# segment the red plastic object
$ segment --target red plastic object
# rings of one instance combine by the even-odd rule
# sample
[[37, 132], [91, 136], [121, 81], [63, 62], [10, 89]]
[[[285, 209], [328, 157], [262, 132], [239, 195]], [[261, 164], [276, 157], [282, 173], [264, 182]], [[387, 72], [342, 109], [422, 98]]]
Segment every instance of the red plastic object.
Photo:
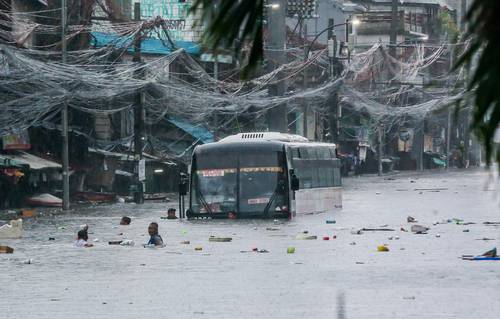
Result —
[[331, 239], [336, 239], [338, 237], [335, 235], [331, 237], [333, 238]]
[[324, 236], [323, 239], [324, 240], [329, 240], [330, 238], [328, 236]]

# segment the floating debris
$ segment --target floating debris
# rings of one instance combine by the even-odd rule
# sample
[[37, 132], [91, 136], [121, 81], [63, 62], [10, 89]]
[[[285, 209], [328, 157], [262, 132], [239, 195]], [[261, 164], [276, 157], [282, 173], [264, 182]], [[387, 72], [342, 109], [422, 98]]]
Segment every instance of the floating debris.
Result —
[[266, 230], [269, 231], [278, 231], [281, 229], [278, 227], [267, 227]]
[[418, 234], [426, 234], [429, 229], [430, 228], [419, 225], [412, 225], [411, 230], [413, 233]]
[[190, 241], [181, 241], [180, 244], [182, 244], [189, 245], [190, 243]]
[[334, 220], [326, 220], [326, 224], [334, 224], [337, 222]]
[[363, 228], [360, 230], [365, 231], [395, 231], [394, 229], [388, 228]]
[[416, 223], [417, 221], [414, 217], [410, 216], [407, 217], [407, 222], [410, 223]]
[[377, 247], [377, 251], [382, 252], [388, 252], [389, 250], [390, 249], [386, 246], [384, 245], [380, 245]]
[[136, 243], [132, 240], [124, 240], [119, 244], [122, 246], [134, 246], [135, 244]]
[[120, 241], [109, 241], [108, 244], [111, 245], [120, 245], [122, 242], [122, 240], [118, 240]]
[[8, 246], [0, 246], [0, 255], [1, 253], [8, 254], [12, 254], [14, 251], [14, 249]]
[[482, 256], [493, 257], [497, 257], [497, 251], [496, 247], [482, 254]]
[[210, 236], [209, 239], [210, 242], [231, 242], [232, 240], [232, 238], [230, 237], [224, 237]]
[[461, 259], [462, 258], [464, 260], [483, 261], [500, 261], [500, 257], [497, 254], [497, 252], [496, 247], [486, 252], [479, 256], [469, 255], [462, 255]]
[[201, 251], [204, 249], [200, 246], [198, 246], [193, 249], [196, 251]]
[[287, 249], [287, 253], [290, 254], [296, 253], [295, 252], [295, 247], [288, 247]]
[[302, 240], [316, 240], [317, 238], [317, 236], [315, 235], [308, 235], [304, 234], [300, 234], [296, 236], [295, 239]]

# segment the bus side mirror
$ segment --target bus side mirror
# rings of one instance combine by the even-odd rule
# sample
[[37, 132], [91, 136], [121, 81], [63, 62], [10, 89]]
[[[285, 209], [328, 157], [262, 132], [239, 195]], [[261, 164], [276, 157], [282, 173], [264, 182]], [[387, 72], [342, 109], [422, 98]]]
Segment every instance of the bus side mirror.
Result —
[[299, 190], [299, 185], [300, 185], [298, 177], [294, 174], [292, 174], [291, 177], [291, 188], [294, 192], [295, 191]]
[[179, 194], [180, 196], [184, 196], [187, 195], [188, 189], [188, 179], [186, 174], [182, 173], [181, 173], [180, 177], [179, 190]]

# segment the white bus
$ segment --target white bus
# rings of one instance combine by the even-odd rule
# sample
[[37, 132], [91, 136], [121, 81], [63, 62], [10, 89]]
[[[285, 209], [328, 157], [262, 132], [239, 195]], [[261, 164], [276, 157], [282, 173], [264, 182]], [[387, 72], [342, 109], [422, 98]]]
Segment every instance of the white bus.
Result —
[[189, 207], [186, 213], [187, 218], [197, 218], [201, 217], [218, 218], [235, 217], [239, 218], [256, 217], [268, 218], [283, 217], [290, 218], [298, 214], [330, 212], [342, 206], [342, 192], [340, 170], [340, 161], [336, 156], [335, 144], [309, 142], [306, 138], [296, 135], [268, 132], [258, 133], [242, 133], [224, 138], [218, 142], [197, 146], [194, 151], [190, 168], [189, 190]]

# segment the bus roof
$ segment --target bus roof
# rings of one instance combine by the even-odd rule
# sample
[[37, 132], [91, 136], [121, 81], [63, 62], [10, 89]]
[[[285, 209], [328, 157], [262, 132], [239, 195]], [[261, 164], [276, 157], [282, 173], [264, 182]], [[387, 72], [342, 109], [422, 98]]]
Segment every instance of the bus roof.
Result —
[[310, 141], [306, 138], [300, 135], [283, 133], [277, 132], [253, 132], [249, 133], [241, 133], [229, 136], [217, 142], [218, 143], [236, 142], [243, 143], [248, 143], [263, 142], [267, 141], [272, 142], [277, 142], [289, 146], [331, 146], [335, 147], [336, 145], [332, 143], [318, 142], [314, 142]]
[[253, 133], [241, 133], [229, 136], [217, 142], [200, 145], [195, 148], [195, 152], [199, 154], [207, 151], [237, 149], [266, 150], [281, 150], [285, 147], [316, 147], [320, 146], [335, 147], [335, 144], [331, 143], [315, 142], [310, 142], [307, 138], [297, 135], [274, 132], [255, 132]]
[[290, 134], [275, 132], [251, 132], [249, 133], [241, 133], [229, 136], [219, 141], [220, 143], [229, 142], [241, 142], [268, 141], [291, 142], [308, 142], [308, 139], [302, 136], [298, 135]]

